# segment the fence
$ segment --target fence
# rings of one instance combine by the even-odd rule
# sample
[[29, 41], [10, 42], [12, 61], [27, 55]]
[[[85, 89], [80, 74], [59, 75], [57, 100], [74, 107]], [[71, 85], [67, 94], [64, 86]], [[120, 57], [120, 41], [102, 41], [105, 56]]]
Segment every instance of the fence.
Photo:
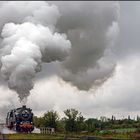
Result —
[[55, 134], [55, 129], [54, 128], [46, 127], [41, 127], [40, 130], [41, 133], [44, 134]]

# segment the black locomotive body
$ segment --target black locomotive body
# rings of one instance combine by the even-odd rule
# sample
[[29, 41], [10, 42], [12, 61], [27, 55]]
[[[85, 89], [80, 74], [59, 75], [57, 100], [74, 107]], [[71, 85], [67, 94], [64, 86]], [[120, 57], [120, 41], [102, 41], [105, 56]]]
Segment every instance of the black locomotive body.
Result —
[[33, 131], [34, 130], [33, 119], [33, 114], [31, 109], [30, 108], [26, 108], [26, 106], [22, 106], [21, 108], [14, 109], [8, 112], [7, 115], [6, 120], [6, 124], [8, 128], [14, 130], [18, 132], [25, 132], [29, 133]]

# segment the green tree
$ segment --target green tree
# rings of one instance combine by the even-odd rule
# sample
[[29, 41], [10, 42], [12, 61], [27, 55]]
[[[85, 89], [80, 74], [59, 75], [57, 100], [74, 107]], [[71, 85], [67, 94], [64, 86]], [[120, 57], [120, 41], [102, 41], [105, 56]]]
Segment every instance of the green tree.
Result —
[[43, 118], [45, 123], [45, 127], [51, 127], [57, 129], [57, 125], [59, 118], [58, 113], [56, 111], [50, 110], [52, 111], [47, 111], [49, 112], [45, 113]]
[[34, 116], [33, 121], [35, 126], [38, 127], [45, 127], [45, 122], [43, 117], [40, 117]]
[[57, 124], [57, 131], [62, 132], [66, 131], [65, 130], [65, 120], [63, 118], [59, 120]]
[[86, 129], [86, 125], [84, 120], [86, 119], [82, 116], [82, 114], [80, 112], [77, 118], [77, 131], [81, 131]]
[[77, 119], [78, 111], [74, 109], [68, 109], [64, 111], [65, 115], [66, 115], [65, 122], [65, 130], [68, 131], [73, 132], [77, 131]]
[[86, 128], [88, 132], [92, 132], [96, 130], [95, 129], [100, 127], [100, 123], [97, 119], [91, 118], [90, 118], [85, 121], [87, 128]]

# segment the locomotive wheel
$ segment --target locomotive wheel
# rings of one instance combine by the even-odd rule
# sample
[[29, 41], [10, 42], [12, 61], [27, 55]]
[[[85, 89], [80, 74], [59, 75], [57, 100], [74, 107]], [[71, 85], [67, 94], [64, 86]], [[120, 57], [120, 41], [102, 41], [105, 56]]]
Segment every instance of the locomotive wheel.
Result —
[[16, 129], [16, 131], [19, 132], [21, 131], [21, 129], [17, 124]]

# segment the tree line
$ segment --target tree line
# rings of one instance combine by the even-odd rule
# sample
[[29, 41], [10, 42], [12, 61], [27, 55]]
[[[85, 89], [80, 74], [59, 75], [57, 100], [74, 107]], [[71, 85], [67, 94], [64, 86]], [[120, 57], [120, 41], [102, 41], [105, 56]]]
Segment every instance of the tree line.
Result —
[[111, 119], [103, 116], [101, 116], [100, 119], [94, 118], [90, 118], [86, 119], [82, 114], [82, 113], [75, 109], [68, 109], [64, 111], [65, 117], [61, 118], [59, 116], [58, 112], [53, 110], [49, 111], [48, 111], [41, 117], [34, 116], [34, 125], [39, 128], [42, 127], [48, 127], [55, 128], [56, 131], [64, 132], [79, 132], [83, 131], [88, 132], [93, 132], [97, 130], [105, 130], [121, 128], [139, 128], [140, 126], [140, 118], [138, 115], [136, 119], [131, 119], [129, 115], [128, 118], [118, 119], [114, 118], [116, 117], [112, 115]]

